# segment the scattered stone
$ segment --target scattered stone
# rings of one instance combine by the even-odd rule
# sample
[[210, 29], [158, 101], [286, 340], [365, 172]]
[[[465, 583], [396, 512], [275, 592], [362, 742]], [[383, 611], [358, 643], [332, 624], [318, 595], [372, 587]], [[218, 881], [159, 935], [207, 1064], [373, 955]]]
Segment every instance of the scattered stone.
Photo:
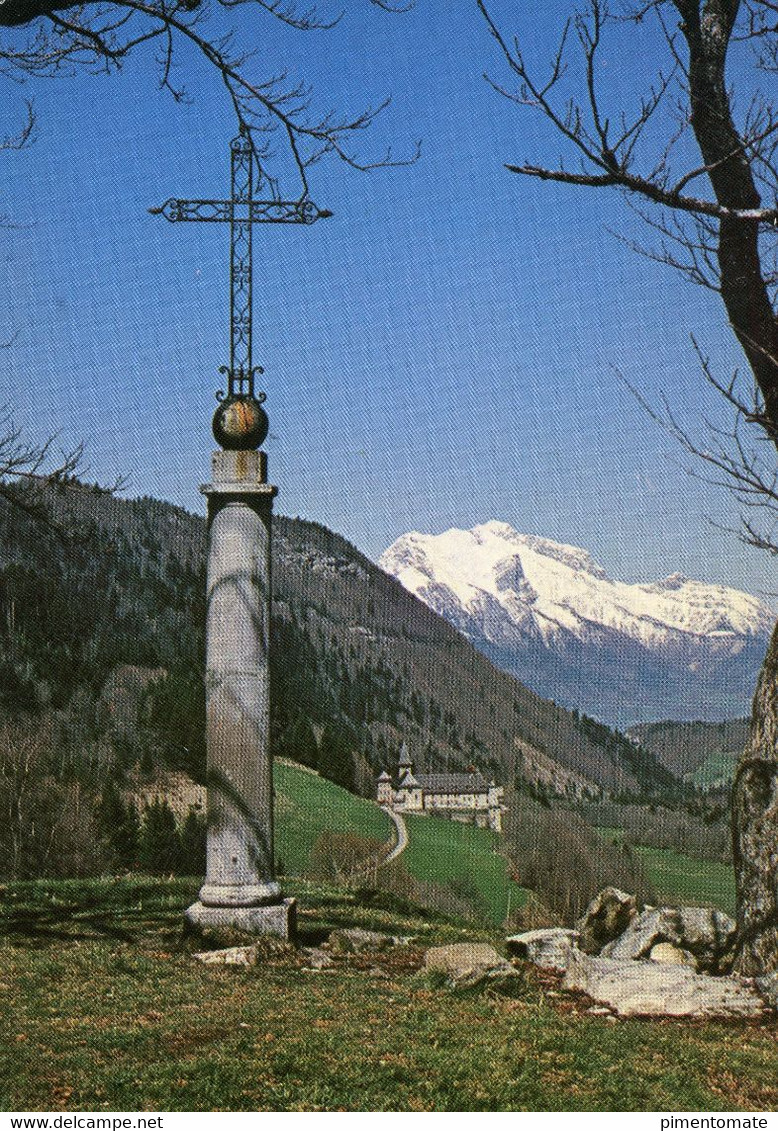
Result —
[[511, 936], [506, 939], [506, 944], [509, 954], [518, 958], [525, 959], [542, 968], [563, 971], [567, 968], [572, 954], [576, 950], [579, 936], [577, 931], [563, 928], [540, 928]]
[[254, 966], [264, 962], [285, 963], [296, 962], [298, 952], [292, 944], [273, 936], [260, 936], [254, 943], [226, 946], [192, 954], [195, 959], [206, 965], [220, 965], [245, 967]]
[[611, 1009], [606, 1006], [591, 1006], [585, 1011], [587, 1015], [594, 1016], [608, 1017], [609, 1018], [613, 1016]]
[[424, 956], [423, 970], [427, 973], [440, 973], [445, 975], [447, 984], [452, 988], [471, 988], [476, 986], [487, 985], [496, 988], [503, 986], [521, 975], [511, 964], [501, 957], [492, 945], [484, 943], [460, 943], [428, 949]]
[[232, 966], [251, 967], [257, 964], [258, 954], [257, 947], [252, 945], [227, 948], [223, 949], [196, 953], [192, 957], [206, 966]]
[[387, 949], [394, 944], [394, 939], [388, 934], [357, 928], [344, 928], [331, 931], [328, 941], [330, 946], [333, 951], [344, 953], [359, 953], [367, 951], [378, 951]]
[[636, 897], [613, 887], [607, 887], [598, 893], [588, 906], [583, 916], [577, 924], [579, 935], [578, 947], [587, 954], [598, 954], [604, 946], [621, 936], [638, 914]]
[[324, 950], [314, 947], [309, 948], [304, 948], [300, 951], [305, 961], [305, 965], [311, 969], [322, 969], [334, 966], [334, 961]]
[[669, 943], [661, 942], [652, 947], [648, 957], [652, 962], [668, 965], [681, 965], [688, 966], [697, 971], [697, 962], [693, 954], [689, 951]]
[[765, 1003], [750, 981], [732, 976], [715, 977], [697, 973], [687, 966], [665, 965], [659, 963], [588, 956], [581, 953], [574, 956], [564, 976], [563, 989], [587, 993], [595, 1002], [609, 1006], [621, 1017], [636, 1016], [661, 1016], [703, 1018], [726, 1017], [755, 1018], [763, 1016], [766, 1008]]
[[774, 1010], [778, 1010], [778, 972], [774, 971], [768, 974], [760, 976], [755, 979], [757, 988], [768, 1003]]

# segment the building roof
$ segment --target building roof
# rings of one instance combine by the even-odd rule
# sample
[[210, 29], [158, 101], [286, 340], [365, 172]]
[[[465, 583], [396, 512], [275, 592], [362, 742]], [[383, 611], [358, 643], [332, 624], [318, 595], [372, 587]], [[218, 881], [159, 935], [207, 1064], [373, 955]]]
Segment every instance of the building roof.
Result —
[[420, 783], [412, 773], [406, 772], [401, 781], [398, 788], [401, 789], [419, 788]]
[[391, 777], [387, 771], [383, 770], [379, 776], [377, 780], [380, 782], [384, 782], [391, 781]]
[[446, 773], [442, 774], [426, 774], [418, 776], [418, 782], [427, 793], [483, 793], [488, 792], [488, 784], [480, 773]]

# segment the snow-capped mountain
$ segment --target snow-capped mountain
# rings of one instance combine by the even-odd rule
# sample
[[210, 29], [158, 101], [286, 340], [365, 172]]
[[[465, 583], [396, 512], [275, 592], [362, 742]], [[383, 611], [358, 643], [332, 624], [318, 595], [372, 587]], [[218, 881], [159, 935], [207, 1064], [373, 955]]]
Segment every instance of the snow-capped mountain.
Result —
[[412, 532], [401, 537], [380, 557], [380, 566], [471, 639], [477, 647], [540, 694], [617, 724], [667, 718], [721, 719], [746, 712], [774, 618], [767, 607], [753, 596], [730, 588], [695, 581], [678, 574], [648, 584], [628, 584], [611, 579], [585, 549], [519, 533], [505, 522], [491, 521], [470, 530], [453, 529], [436, 536]]

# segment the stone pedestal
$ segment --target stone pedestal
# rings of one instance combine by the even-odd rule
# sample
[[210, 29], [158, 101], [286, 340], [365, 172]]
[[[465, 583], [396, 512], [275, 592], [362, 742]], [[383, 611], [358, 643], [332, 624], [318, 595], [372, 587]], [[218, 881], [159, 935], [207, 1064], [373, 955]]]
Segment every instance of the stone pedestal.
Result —
[[208, 795], [207, 874], [197, 902], [186, 912], [187, 921], [196, 926], [226, 927], [287, 937], [294, 931], [294, 900], [284, 900], [274, 874], [272, 776], [269, 746], [269, 693], [270, 551], [272, 502], [278, 490], [266, 482], [266, 454], [256, 451], [216, 451], [212, 459], [212, 483], [202, 489], [208, 498], [208, 548], [206, 650], [206, 682]]

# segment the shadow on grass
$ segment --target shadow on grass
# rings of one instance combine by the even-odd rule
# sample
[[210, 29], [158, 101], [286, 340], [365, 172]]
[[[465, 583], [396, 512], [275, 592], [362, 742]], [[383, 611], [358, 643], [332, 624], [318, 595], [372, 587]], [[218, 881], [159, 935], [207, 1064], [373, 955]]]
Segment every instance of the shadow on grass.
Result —
[[14, 884], [0, 890], [0, 936], [15, 940], [38, 941], [108, 939], [119, 942], [135, 942], [141, 934], [167, 934], [180, 928], [181, 912], [190, 894], [187, 882], [130, 877], [118, 880], [50, 881], [34, 881]]
[[[6, 938], [13, 944], [45, 947], [59, 942], [100, 941], [136, 945], [144, 941], [175, 951], [192, 949], [193, 935], [185, 926], [182, 913], [196, 898], [200, 879], [175, 877], [165, 878], [131, 874], [116, 878], [23, 881], [0, 885], [0, 938]], [[441, 913], [415, 906], [392, 894], [364, 889], [356, 891], [335, 888], [324, 882], [293, 877], [285, 887], [299, 900], [298, 941], [303, 946], [319, 946], [335, 928], [356, 926], [403, 935], [429, 931], [437, 927], [459, 931], [461, 924]]]

